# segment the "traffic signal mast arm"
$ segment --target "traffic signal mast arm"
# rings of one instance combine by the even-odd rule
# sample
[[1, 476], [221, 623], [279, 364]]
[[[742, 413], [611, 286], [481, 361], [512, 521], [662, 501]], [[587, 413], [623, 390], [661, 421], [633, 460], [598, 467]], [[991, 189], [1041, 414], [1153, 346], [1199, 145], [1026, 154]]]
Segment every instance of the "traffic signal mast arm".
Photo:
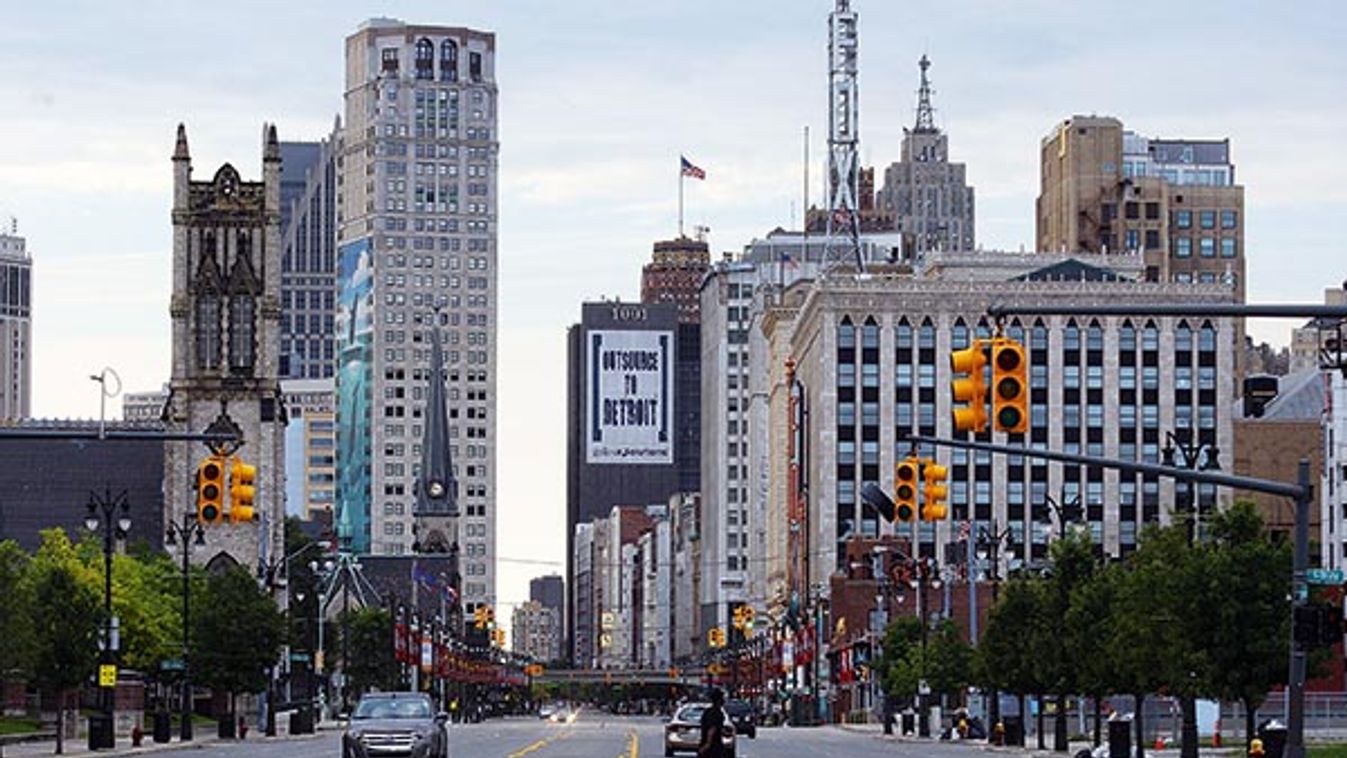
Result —
[[994, 304], [987, 308], [987, 315], [998, 321], [1010, 316], [1082, 316], [1231, 317], [1289, 318], [1294, 319], [1347, 318], [1347, 305], [1257, 304], [1214, 303], [1210, 304], [1133, 304], [1122, 303], [1109, 305], [1054, 305], [1050, 306]]

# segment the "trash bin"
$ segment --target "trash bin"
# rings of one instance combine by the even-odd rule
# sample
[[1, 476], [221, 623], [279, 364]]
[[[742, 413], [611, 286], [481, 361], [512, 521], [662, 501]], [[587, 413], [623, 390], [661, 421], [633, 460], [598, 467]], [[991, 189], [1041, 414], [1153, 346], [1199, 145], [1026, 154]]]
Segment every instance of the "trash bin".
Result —
[[1130, 714], [1124, 715], [1115, 714], [1108, 719], [1108, 745], [1110, 758], [1131, 758], [1132, 718]]
[[911, 710], [902, 712], [901, 719], [901, 733], [904, 735], [911, 735], [915, 730], [915, 715]]
[[289, 723], [289, 733], [293, 735], [297, 735], [312, 734], [314, 731], [313, 718], [313, 710], [306, 706], [291, 712]]
[[1002, 722], [1005, 728], [1005, 744], [1009, 746], [1024, 746], [1024, 726], [1022, 717], [1018, 715], [1003, 716]]
[[102, 712], [89, 715], [88, 732], [88, 747], [91, 751], [101, 749], [115, 747], [115, 738], [113, 732], [113, 719]]
[[166, 711], [161, 709], [156, 711], [153, 716], [153, 741], [156, 743], [166, 743], [170, 741], [171, 737], [171, 715]]
[[1286, 744], [1287, 728], [1284, 724], [1276, 720], [1269, 720], [1260, 725], [1257, 731], [1259, 737], [1264, 742], [1265, 758], [1282, 758]]

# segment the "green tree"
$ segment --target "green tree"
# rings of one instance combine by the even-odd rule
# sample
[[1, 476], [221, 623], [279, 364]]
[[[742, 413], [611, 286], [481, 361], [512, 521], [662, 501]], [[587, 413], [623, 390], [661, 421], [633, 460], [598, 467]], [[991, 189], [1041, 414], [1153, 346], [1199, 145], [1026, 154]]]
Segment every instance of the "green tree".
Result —
[[1096, 746], [1101, 742], [1101, 702], [1108, 693], [1119, 691], [1119, 681], [1115, 674], [1115, 665], [1109, 657], [1110, 638], [1113, 632], [1115, 609], [1122, 569], [1115, 564], [1101, 568], [1072, 592], [1065, 620], [1066, 633], [1061, 643], [1075, 666], [1076, 682], [1081, 692], [1090, 696], [1094, 700], [1095, 710], [1093, 741]]
[[1015, 694], [1019, 702], [1019, 714], [1025, 714], [1025, 695], [1041, 693], [1043, 688], [1031, 643], [1038, 631], [1038, 620], [1042, 612], [1042, 581], [1035, 577], [1021, 575], [1013, 577], [1001, 588], [999, 598], [990, 610], [987, 627], [977, 649], [978, 662], [975, 667], [981, 674], [985, 684], [996, 690]]
[[33, 620], [36, 643], [34, 651], [34, 671], [38, 685], [58, 695], [58, 721], [56, 754], [63, 753], [66, 712], [65, 707], [66, 693], [84, 683], [94, 671], [98, 658], [99, 631], [103, 616], [100, 596], [92, 577], [80, 561], [64, 531], [53, 529], [42, 532], [42, 543], [29, 566], [25, 581], [33, 602]]
[[212, 688], [229, 694], [229, 719], [233, 719], [233, 697], [240, 693], [261, 691], [267, 687], [269, 671], [278, 659], [285, 633], [284, 617], [274, 602], [258, 585], [246, 570], [236, 567], [208, 578], [205, 593], [193, 611], [194, 644], [192, 665], [196, 678]]
[[23, 681], [32, 673], [35, 640], [34, 635], [32, 595], [31, 589], [24, 580], [29, 564], [29, 557], [13, 540], [0, 541], [0, 597], [5, 599], [0, 605], [0, 687], [6, 681], [12, 680]]
[[1079, 666], [1071, 654], [1071, 648], [1063, 644], [1067, 635], [1066, 617], [1069, 610], [1071, 594], [1090, 579], [1096, 568], [1097, 563], [1089, 532], [1073, 530], [1051, 544], [1047, 574], [1040, 599], [1042, 606], [1033, 638], [1040, 681], [1055, 697], [1056, 708], [1054, 746], [1057, 751], [1067, 751], [1067, 727], [1066, 704], [1068, 695], [1078, 690]]
[[939, 693], [947, 698], [956, 697], [971, 684], [973, 649], [956, 623], [947, 619], [939, 624], [930, 637], [927, 648], [926, 677], [933, 692]]
[[1289, 543], [1270, 540], [1256, 506], [1248, 501], [1237, 501], [1231, 508], [1217, 515], [1211, 525], [1212, 574], [1217, 584], [1208, 659], [1210, 668], [1207, 675], [1214, 693], [1222, 699], [1241, 701], [1246, 713], [1246, 744], [1253, 736], [1257, 712], [1269, 691], [1287, 679], [1286, 651], [1289, 634], [1290, 602], [1286, 591], [1291, 579], [1292, 557]]
[[359, 695], [372, 688], [391, 689], [397, 686], [400, 673], [398, 664], [394, 656], [393, 621], [387, 609], [368, 607], [349, 612], [344, 621], [350, 638], [348, 648], [351, 660], [343, 663], [352, 695]]
[[917, 691], [918, 676], [911, 665], [911, 652], [920, 648], [921, 632], [921, 621], [914, 616], [903, 616], [891, 622], [886, 629], [882, 644], [882, 654], [875, 663], [883, 689], [893, 703], [901, 702], [915, 695]]

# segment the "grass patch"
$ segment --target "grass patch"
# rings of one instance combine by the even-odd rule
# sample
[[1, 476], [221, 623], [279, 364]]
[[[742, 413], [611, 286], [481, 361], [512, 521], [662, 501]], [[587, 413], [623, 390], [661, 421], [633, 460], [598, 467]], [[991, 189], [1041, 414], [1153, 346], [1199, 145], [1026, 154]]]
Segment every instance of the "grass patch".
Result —
[[21, 718], [0, 717], [0, 734], [18, 734], [34, 732], [39, 730], [40, 726], [39, 721]]
[[1347, 758], [1347, 744], [1332, 744], [1330, 745], [1309, 745], [1307, 751], [1307, 755], [1311, 758]]

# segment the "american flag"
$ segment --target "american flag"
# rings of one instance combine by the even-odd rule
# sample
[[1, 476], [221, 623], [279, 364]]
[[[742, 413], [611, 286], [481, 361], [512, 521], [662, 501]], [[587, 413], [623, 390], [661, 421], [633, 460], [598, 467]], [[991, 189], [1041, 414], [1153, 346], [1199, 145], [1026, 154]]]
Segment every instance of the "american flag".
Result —
[[789, 252], [782, 252], [780, 255], [782, 264], [788, 268], [793, 268], [798, 267], [798, 263]]
[[680, 156], [681, 162], [681, 167], [682, 175], [705, 181], [706, 176], [706, 172], [693, 164], [684, 156]]

